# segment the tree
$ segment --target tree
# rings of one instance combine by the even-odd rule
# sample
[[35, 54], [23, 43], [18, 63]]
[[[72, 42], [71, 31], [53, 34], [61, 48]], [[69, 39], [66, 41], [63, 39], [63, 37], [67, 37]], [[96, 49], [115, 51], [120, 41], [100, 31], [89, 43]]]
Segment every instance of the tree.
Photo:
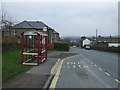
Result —
[[86, 37], [84, 36], [82, 36], [81, 39], [86, 39]]
[[97, 36], [100, 38], [101, 36], [102, 35]]
[[10, 30], [12, 29], [12, 25], [14, 25], [14, 21], [12, 17], [10, 15], [6, 10], [5, 7], [5, 3], [3, 2], [1, 2], [1, 24], [0, 22], [1, 26], [2, 33], [3, 37], [6, 33], [7, 36], [10, 36]]
[[110, 39], [112, 37], [110, 34]]

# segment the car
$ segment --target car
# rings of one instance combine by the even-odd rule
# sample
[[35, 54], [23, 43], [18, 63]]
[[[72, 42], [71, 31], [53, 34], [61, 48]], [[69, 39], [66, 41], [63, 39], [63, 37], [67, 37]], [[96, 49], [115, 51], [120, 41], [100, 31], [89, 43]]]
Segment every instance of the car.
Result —
[[90, 46], [85, 46], [86, 51], [87, 50], [90, 50]]
[[72, 46], [75, 47], [77, 46]]

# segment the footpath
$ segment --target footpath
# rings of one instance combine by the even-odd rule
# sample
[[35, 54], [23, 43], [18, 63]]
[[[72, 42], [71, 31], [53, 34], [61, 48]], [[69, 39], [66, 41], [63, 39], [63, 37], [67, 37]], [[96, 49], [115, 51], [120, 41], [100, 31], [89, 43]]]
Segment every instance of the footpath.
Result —
[[24, 72], [18, 75], [14, 78], [13, 79], [8, 81], [8, 82], [2, 84], [2, 88], [4, 88], [1, 90], [12, 90], [17, 88], [18, 89], [23, 90], [27, 89], [32, 90], [38, 90], [45, 89], [43, 90], [47, 89], [52, 78], [52, 73], [55, 72], [53, 71], [57, 69], [57, 67], [55, 68], [52, 67], [57, 64], [55, 64], [55, 63], [65, 58], [69, 57], [73, 55], [75, 55], [75, 53], [69, 52], [64, 52], [56, 51], [58, 52], [53, 52], [48, 54], [48, 59], [44, 62], [38, 66], [35, 66], [26, 72]]

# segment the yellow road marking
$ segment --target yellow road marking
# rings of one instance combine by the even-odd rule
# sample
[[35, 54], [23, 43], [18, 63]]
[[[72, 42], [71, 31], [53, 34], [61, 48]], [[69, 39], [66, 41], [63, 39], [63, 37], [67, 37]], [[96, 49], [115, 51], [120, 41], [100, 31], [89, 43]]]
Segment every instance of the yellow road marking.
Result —
[[56, 85], [59, 77], [62, 66], [63, 62], [63, 60], [62, 60], [59, 67], [58, 68], [57, 73], [55, 75], [54, 79], [53, 79], [51, 84], [50, 87], [51, 88], [55, 88]]
[[[61, 61], [58, 68], [57, 73], [55, 75], [49, 88], [49, 90], [51, 90], [51, 88], [54, 90], [56, 86], [57, 82], [58, 81], [61, 70], [64, 60], [69, 59], [67, 58], [66, 58], [62, 60]], [[75, 57], [73, 56], [77, 56], [75, 55], [70, 57], [69, 58]]]

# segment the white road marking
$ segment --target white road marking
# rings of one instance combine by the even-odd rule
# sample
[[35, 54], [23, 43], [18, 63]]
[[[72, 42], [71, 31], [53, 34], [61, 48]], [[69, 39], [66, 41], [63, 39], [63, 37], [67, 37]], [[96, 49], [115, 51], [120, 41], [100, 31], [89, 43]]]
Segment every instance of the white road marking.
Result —
[[79, 68], [81, 68], [81, 65], [79, 65]]
[[69, 64], [69, 62], [66, 63]]
[[96, 67], [97, 67], [97, 65], [93, 65]]
[[114, 80], [119, 83], [120, 83], [120, 81], [117, 79]]
[[80, 64], [80, 62], [77, 63]]
[[73, 64], [73, 62], [70, 63]]
[[103, 69], [99, 68], [97, 69], [101, 70]]
[[75, 65], [73, 65], [73, 68], [75, 68]]
[[74, 64], [76, 64], [75, 61]]
[[90, 63], [93, 64], [93, 62]]
[[71, 67], [66, 67], [69, 68]]
[[104, 73], [109, 76], [110, 76], [110, 74], [106, 72]]

